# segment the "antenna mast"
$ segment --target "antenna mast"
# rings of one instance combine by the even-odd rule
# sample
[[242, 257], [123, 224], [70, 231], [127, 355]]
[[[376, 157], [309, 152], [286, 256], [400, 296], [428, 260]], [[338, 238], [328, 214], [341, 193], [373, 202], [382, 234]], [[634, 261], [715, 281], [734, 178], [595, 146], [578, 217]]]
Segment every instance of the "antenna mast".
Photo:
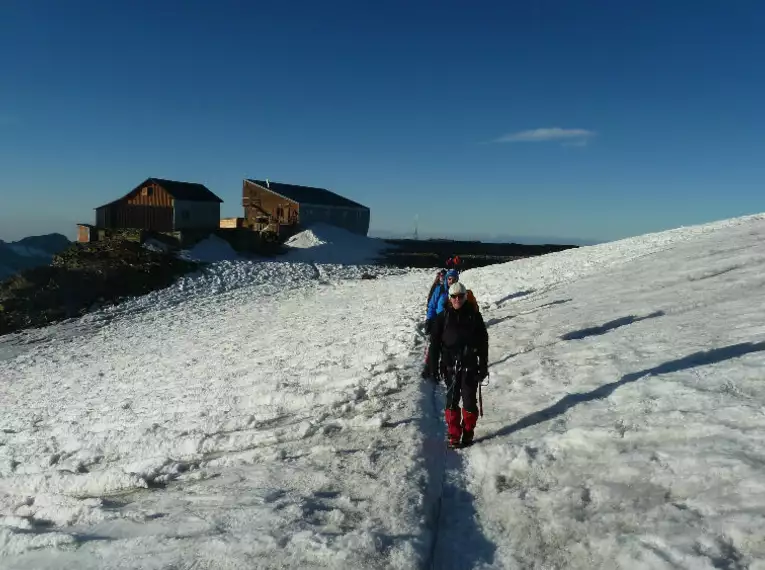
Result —
[[415, 222], [414, 233], [414, 237], [413, 235], [414, 240], [418, 240], [418, 220], [419, 216], [417, 213], [415, 216]]

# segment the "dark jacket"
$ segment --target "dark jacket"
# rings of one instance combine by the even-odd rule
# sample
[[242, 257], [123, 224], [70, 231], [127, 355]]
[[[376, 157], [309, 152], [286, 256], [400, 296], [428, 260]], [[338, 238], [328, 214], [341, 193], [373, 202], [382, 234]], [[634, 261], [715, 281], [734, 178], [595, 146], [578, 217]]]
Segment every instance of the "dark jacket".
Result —
[[432, 376], [436, 377], [440, 371], [438, 358], [442, 358], [442, 365], [448, 368], [453, 367], [457, 360], [461, 359], [463, 365], [473, 372], [481, 372], [485, 373], [488, 366], [488, 333], [481, 314], [472, 304], [465, 302], [459, 310], [455, 310], [450, 304], [437, 316], [431, 329], [429, 355], [430, 371]]

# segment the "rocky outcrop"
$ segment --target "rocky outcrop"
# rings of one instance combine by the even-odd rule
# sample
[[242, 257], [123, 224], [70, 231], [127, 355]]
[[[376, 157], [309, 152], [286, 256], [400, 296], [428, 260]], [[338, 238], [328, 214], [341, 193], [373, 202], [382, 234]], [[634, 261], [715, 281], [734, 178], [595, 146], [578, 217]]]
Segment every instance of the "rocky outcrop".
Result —
[[45, 235], [28, 237], [15, 242], [4, 242], [0, 239], [0, 280], [5, 279], [22, 270], [50, 264], [53, 256], [71, 245], [70, 241], [61, 234], [54, 233]]
[[180, 259], [170, 252], [147, 248], [136, 242], [123, 240], [106, 240], [92, 243], [76, 243], [54, 256], [50, 265], [30, 268], [14, 275], [0, 284], [0, 335], [29, 327], [42, 326], [59, 320], [78, 316], [99, 305], [119, 302], [123, 298], [135, 296], [169, 286], [179, 276], [199, 268], [200, 264]]

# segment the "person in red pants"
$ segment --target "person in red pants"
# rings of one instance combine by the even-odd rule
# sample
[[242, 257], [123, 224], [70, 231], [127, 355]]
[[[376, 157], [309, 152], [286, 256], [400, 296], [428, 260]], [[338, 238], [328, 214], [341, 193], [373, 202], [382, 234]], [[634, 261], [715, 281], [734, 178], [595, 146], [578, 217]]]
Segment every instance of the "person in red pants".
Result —
[[[458, 281], [449, 286], [449, 303], [445, 310], [437, 316], [430, 330], [429, 363], [432, 378], [443, 379], [447, 387], [445, 409], [445, 419], [447, 426], [448, 442], [451, 447], [469, 446], [472, 442], [478, 417], [477, 393], [478, 385], [488, 374], [488, 333], [480, 312], [470, 303], [466, 302], [467, 289], [464, 284]], [[462, 411], [459, 405], [462, 399]]]

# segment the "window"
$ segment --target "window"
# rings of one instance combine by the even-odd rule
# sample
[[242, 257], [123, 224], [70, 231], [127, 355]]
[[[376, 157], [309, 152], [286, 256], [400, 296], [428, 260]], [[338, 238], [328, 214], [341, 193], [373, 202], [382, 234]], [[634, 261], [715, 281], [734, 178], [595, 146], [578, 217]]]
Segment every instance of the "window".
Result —
[[141, 195], [144, 196], [152, 196], [153, 192], [153, 187], [144, 187], [143, 189], [142, 187]]

